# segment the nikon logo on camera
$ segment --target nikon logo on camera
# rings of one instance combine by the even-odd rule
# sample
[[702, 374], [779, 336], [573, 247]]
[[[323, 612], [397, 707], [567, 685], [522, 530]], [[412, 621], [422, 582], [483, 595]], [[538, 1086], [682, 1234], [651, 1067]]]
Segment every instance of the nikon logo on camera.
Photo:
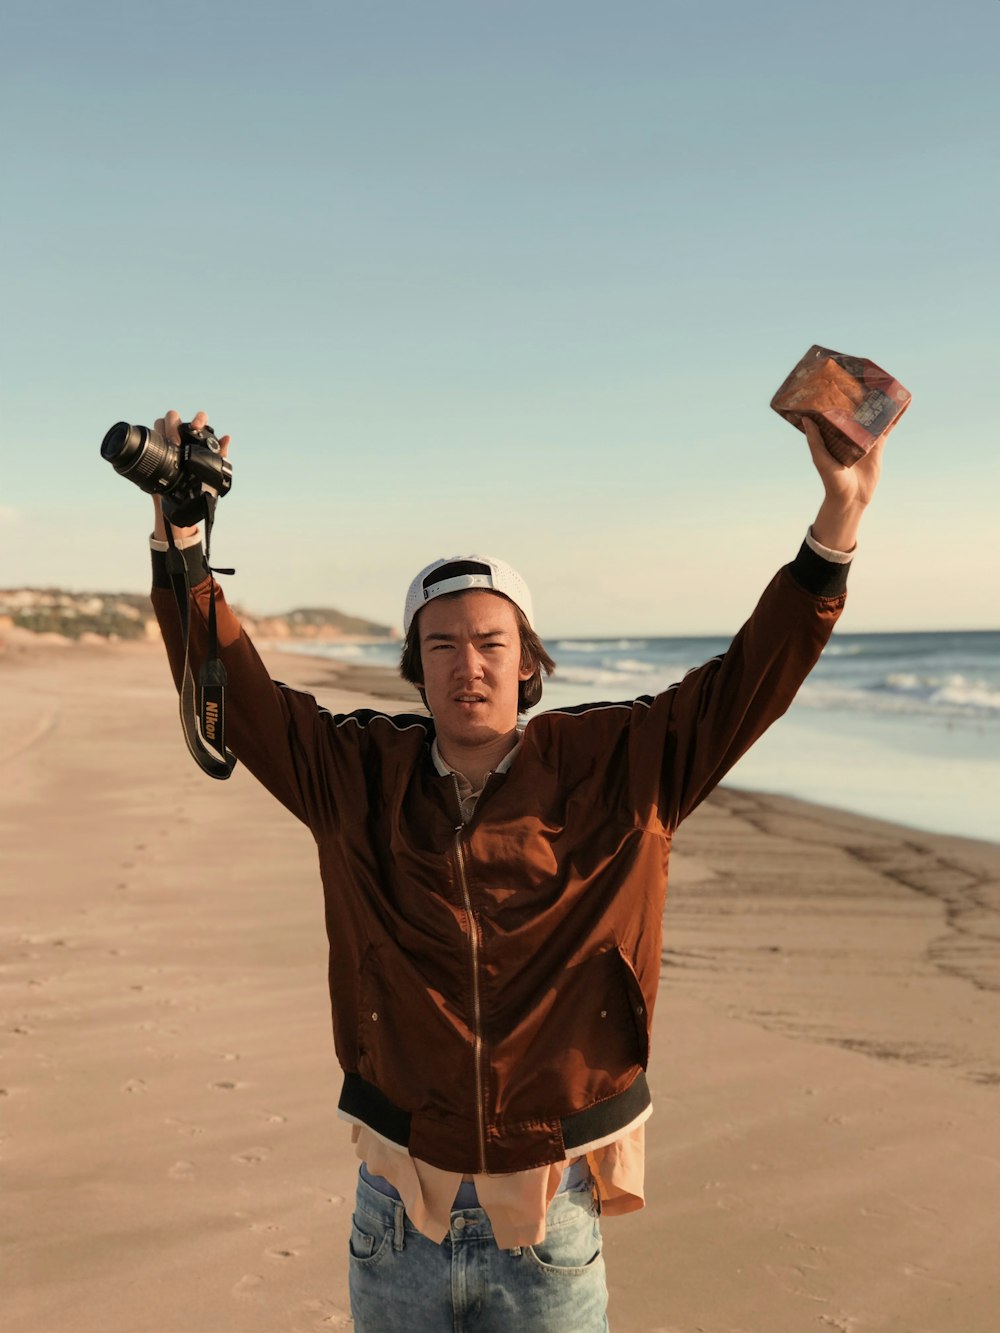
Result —
[[219, 716], [219, 705], [211, 701], [206, 701], [204, 712], [204, 729], [206, 737], [209, 741], [215, 741]]

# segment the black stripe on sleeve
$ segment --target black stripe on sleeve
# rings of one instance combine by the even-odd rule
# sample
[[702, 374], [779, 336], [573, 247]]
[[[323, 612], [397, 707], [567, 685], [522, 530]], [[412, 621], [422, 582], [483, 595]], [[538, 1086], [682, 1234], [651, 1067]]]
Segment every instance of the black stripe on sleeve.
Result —
[[788, 568], [795, 581], [804, 589], [814, 595], [822, 597], [835, 597], [843, 595], [846, 591], [848, 573], [850, 569], [850, 563], [840, 563], [827, 560], [811, 549], [806, 542], [803, 542], [797, 555]]
[[[192, 588], [204, 582], [209, 575], [204, 560], [203, 546], [200, 542], [180, 552], [187, 566], [189, 581]], [[152, 567], [152, 580], [154, 588], [168, 589], [172, 587], [166, 564], [167, 553], [151, 549]]]

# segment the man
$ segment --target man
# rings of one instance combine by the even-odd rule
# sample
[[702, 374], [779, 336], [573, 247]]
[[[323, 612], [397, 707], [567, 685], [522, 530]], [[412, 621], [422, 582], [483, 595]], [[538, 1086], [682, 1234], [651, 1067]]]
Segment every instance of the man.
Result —
[[[219, 649], [228, 674], [228, 739], [236, 756], [310, 829], [317, 842], [325, 899], [335, 1046], [345, 1076], [338, 1113], [351, 1123], [361, 1165], [350, 1246], [352, 1310], [358, 1332], [454, 1330], [596, 1333], [608, 1328], [599, 1216], [642, 1207], [643, 1127], [651, 1109], [645, 1074], [660, 965], [662, 913], [672, 833], [770, 723], [784, 712], [821, 651], [839, 614], [859, 522], [879, 480], [880, 446], [850, 470], [835, 462], [807, 423], [810, 451], [825, 488], [821, 508], [797, 556], [777, 574], [729, 650], [656, 697], [556, 710], [519, 722], [553, 664], [535, 632], [529, 590], [508, 564], [478, 555], [437, 560], [416, 575], [406, 600], [403, 674], [421, 689], [430, 717], [361, 711], [334, 717], [311, 697], [272, 681], [224, 600], [218, 610]], [[167, 532], [157, 509], [153, 597], [177, 682], [184, 652], [164, 561]], [[191, 572], [193, 657], [204, 656], [210, 588], [195, 529], [174, 530]], [[155, 427], [177, 442], [179, 416], [170, 412]]]

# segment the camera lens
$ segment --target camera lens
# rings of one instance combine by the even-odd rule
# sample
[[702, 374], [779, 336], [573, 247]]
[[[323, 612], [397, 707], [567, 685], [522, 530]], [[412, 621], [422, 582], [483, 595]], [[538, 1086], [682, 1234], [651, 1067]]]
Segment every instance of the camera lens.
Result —
[[107, 432], [101, 446], [101, 456], [111, 463], [116, 472], [127, 477], [147, 493], [162, 492], [174, 483], [180, 471], [179, 450], [156, 432], [142, 426], [119, 421]]
[[145, 428], [120, 421], [108, 431], [101, 444], [101, 455], [119, 471], [125, 471], [134, 460], [136, 453], [140, 451], [146, 434]]

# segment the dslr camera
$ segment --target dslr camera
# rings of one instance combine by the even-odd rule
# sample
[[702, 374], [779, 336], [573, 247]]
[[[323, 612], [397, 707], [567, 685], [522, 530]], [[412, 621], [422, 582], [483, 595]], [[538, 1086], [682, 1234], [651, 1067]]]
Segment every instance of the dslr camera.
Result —
[[144, 426], [118, 422], [106, 434], [101, 445], [101, 455], [122, 475], [148, 494], [160, 495], [164, 517], [175, 526], [191, 526], [206, 518], [206, 500], [220, 498], [229, 492], [232, 482], [232, 466], [222, 455], [220, 443], [210, 428], [195, 431], [189, 423], [180, 423], [180, 446], [173, 444], [156, 431]]

